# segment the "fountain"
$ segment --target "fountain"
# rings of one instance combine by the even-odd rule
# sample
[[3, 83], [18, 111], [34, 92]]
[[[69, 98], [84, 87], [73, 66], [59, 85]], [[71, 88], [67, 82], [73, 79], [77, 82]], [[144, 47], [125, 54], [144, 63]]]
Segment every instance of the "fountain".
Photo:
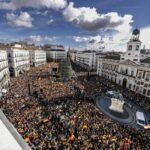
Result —
[[130, 125], [131, 124], [136, 123], [135, 116], [134, 118], [134, 113], [130, 107], [127, 106], [129, 105], [125, 105], [125, 100], [122, 95], [119, 91], [107, 91], [105, 95], [99, 96], [97, 97], [95, 101], [96, 101], [96, 104], [99, 109], [105, 114], [114, 120], [115, 120], [121, 123]]

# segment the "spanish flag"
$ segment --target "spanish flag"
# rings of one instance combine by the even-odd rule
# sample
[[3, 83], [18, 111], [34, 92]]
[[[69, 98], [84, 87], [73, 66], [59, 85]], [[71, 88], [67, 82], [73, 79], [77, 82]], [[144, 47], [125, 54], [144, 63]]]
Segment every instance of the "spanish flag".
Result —
[[85, 125], [83, 125], [83, 129], [87, 129], [87, 126]]
[[46, 123], [50, 120], [46, 118], [44, 120], [43, 118], [43, 123]]
[[75, 137], [73, 133], [71, 133], [71, 136], [69, 138], [70, 141], [74, 141]]
[[25, 139], [25, 142], [29, 142], [30, 140], [29, 136], [28, 138], [27, 136]]

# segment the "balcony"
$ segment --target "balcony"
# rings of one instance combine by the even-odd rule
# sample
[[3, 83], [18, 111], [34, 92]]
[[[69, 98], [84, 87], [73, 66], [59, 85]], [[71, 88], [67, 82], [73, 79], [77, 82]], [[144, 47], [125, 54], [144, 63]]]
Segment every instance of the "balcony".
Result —
[[117, 73], [128, 77], [135, 78], [135, 76], [127, 74], [126, 72], [118, 72], [117, 70]]
[[0, 59], [0, 63], [1, 62], [7, 61], [7, 58], [3, 59]]
[[0, 68], [0, 72], [6, 69], [7, 67], [8, 69], [8, 66], [4, 66], [6, 67]]
[[142, 77], [140, 76], [136, 77], [139, 79], [142, 79]]
[[4, 84], [9, 77], [10, 76], [5, 74], [1, 80], [0, 78], [0, 82], [1, 86]]

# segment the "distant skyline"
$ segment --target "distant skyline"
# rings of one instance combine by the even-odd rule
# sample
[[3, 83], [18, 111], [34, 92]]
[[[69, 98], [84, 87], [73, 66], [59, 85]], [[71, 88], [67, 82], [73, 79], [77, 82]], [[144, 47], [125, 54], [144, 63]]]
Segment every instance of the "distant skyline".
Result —
[[139, 0], [74, 0], [9, 0], [0, 0], [0, 42], [10, 42], [22, 40], [29, 41], [34, 43], [38, 45], [47, 43], [48, 44], [61, 44], [67, 47], [83, 49], [85, 48], [92, 49], [99, 49], [102, 38], [106, 45], [109, 50], [125, 51], [127, 42], [130, 38], [133, 29], [137, 27], [141, 30], [140, 38], [142, 42], [142, 46], [144, 45], [148, 48], [150, 48], [150, 23], [148, 14], [150, 14], [150, 1], [148, 0], [143, 1]]

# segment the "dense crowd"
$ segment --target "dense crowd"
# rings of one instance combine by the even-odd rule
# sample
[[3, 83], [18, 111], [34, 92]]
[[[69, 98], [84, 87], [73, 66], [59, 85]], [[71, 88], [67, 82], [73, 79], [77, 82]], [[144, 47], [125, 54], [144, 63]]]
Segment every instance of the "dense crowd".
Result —
[[102, 78], [97, 77], [95, 78], [97, 82], [93, 84], [97, 87], [104, 87], [102, 88], [94, 88], [98, 91], [93, 91], [92, 95], [93, 93], [93, 95], [97, 93], [98, 95], [101, 90], [102, 93], [106, 93], [109, 90], [119, 91], [118, 90], [123, 94], [124, 98], [125, 98], [129, 101], [143, 109], [143, 111], [145, 111], [146, 113], [146, 111], [150, 113], [150, 99], [140, 94], [133, 91], [127, 89], [121, 86], [116, 84], [117, 83], [112, 82], [107, 79], [100, 77]]
[[[49, 74], [50, 68], [57, 64], [48, 64], [37, 68], [31, 68], [31, 70], [20, 76], [12, 79], [6, 95], [1, 98], [0, 105], [1, 109], [2, 109], [7, 117], [13, 124], [18, 131], [22, 136], [26, 142], [30, 145], [33, 150], [102, 150], [146, 150], [150, 149], [149, 138], [142, 129], [139, 131], [126, 126], [121, 125], [113, 121], [106, 116], [101, 113], [97, 108], [93, 102], [94, 97], [103, 93], [107, 90], [109, 86], [104, 86], [105, 83], [102, 78], [94, 77], [94, 80], [89, 81], [84, 77], [79, 77], [78, 79], [65, 82], [55, 81], [51, 80]], [[73, 66], [78, 70], [79, 69], [77, 66]]]

